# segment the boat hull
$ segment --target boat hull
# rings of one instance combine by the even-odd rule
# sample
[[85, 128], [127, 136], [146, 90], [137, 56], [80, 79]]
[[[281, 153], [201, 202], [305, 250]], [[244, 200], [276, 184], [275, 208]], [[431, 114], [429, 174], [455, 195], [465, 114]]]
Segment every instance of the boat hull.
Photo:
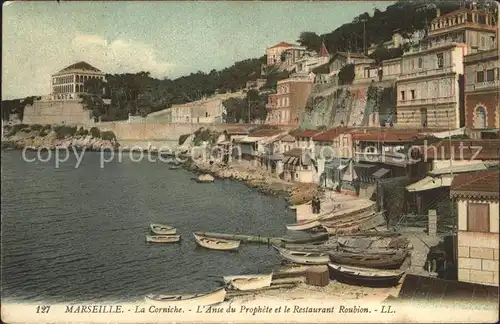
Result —
[[242, 291], [255, 290], [270, 286], [272, 281], [272, 272], [271, 274], [261, 275], [251, 275], [231, 276], [227, 276], [223, 277], [224, 281], [227, 285], [233, 289]]
[[217, 304], [223, 302], [226, 296], [226, 292], [225, 288], [220, 288], [212, 292], [202, 294], [184, 295], [147, 295], [144, 300], [148, 303], [156, 303], [178, 305], [194, 304], [195, 305], [210, 305]]
[[293, 251], [288, 250], [274, 246], [285, 260], [289, 261], [293, 263], [307, 265], [324, 265], [329, 263], [329, 257], [327, 253], [315, 252]]
[[148, 235], [146, 237], [146, 242], [151, 243], [175, 243], [180, 241], [181, 235], [158, 235], [154, 236]]
[[320, 222], [316, 220], [311, 220], [313, 221], [301, 222], [302, 223], [288, 224], [286, 225], [287, 229], [293, 231], [300, 231], [312, 229], [317, 227], [321, 226]]
[[364, 267], [380, 269], [399, 269], [405, 260], [408, 254], [408, 251], [398, 251], [394, 254], [389, 255], [379, 254], [362, 254], [345, 252], [339, 251], [329, 253], [330, 261], [335, 264], [358, 267]]
[[155, 234], [158, 235], [175, 235], [176, 233], [176, 228], [170, 226], [159, 224], [150, 224], [150, 231]]
[[240, 241], [235, 241], [219, 239], [210, 238], [203, 236], [199, 234], [193, 233], [196, 243], [200, 246], [209, 249], [213, 250], [226, 251], [236, 251], [239, 249]]
[[328, 233], [323, 233], [321, 234], [313, 235], [309, 237], [303, 238], [292, 239], [291, 237], [290, 239], [284, 238], [283, 237], [282, 242], [286, 243], [301, 244], [305, 243], [322, 242], [326, 241], [330, 238]]
[[387, 287], [393, 287], [397, 285], [404, 274], [404, 271], [390, 273], [386, 271], [381, 272], [376, 269], [364, 268], [358, 268], [345, 266], [329, 263], [328, 265], [330, 278], [346, 284], [369, 287], [376, 287], [380, 288]]

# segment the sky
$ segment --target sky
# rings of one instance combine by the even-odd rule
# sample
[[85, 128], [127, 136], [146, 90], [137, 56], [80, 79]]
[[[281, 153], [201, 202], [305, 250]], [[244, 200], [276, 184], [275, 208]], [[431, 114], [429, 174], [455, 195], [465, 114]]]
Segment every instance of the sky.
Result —
[[364, 12], [372, 14], [375, 7], [383, 11], [391, 2], [346, 1], [296, 2], [274, 1], [217, 1], [161, 2], [157, 1], [67, 2], [61, 1], [37, 2], [7, 2], [3, 4], [2, 25], [2, 100], [50, 93], [50, 76], [70, 64], [85, 61], [106, 73], [117, 73], [149, 71], [153, 77], [171, 79], [194, 72], [225, 68], [240, 60], [259, 57], [265, 54], [265, 49], [281, 41], [295, 42], [302, 31], [311, 31], [321, 34], [330, 32]]

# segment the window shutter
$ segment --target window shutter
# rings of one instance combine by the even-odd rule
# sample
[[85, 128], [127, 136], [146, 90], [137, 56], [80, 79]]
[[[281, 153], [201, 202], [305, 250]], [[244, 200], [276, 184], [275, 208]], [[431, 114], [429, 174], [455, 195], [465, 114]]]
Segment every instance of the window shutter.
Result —
[[489, 204], [485, 203], [468, 203], [468, 225], [467, 227], [468, 231], [477, 232], [489, 232]]

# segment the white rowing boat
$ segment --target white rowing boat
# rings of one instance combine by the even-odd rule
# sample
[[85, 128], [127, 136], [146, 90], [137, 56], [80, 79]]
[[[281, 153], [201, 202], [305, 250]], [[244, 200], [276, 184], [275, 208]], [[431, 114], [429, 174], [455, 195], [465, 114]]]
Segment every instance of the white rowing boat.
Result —
[[392, 287], [397, 285], [404, 274], [404, 271], [392, 271], [368, 268], [356, 267], [342, 265], [330, 263], [328, 263], [331, 279], [336, 279], [341, 282], [353, 285], [357, 285], [371, 287]]
[[299, 231], [313, 229], [313, 228], [321, 226], [320, 222], [318, 220], [314, 219], [312, 220], [310, 220], [300, 221], [296, 223], [292, 224], [287, 224], [286, 226], [288, 230], [295, 231]]
[[223, 302], [226, 295], [226, 291], [224, 287], [222, 287], [214, 291], [206, 293], [183, 295], [166, 295], [160, 294], [154, 295], [150, 294], [145, 297], [146, 302], [156, 302], [177, 304], [193, 304], [202, 306], [203, 305], [211, 305]]
[[260, 275], [249, 275], [227, 276], [223, 277], [224, 281], [230, 288], [243, 291], [260, 289], [265, 287], [269, 287], [271, 285], [273, 273], [268, 274]]
[[202, 247], [209, 249], [215, 250], [230, 251], [234, 251], [239, 249], [240, 241], [229, 240], [223, 239], [210, 238], [202, 235], [198, 232], [193, 233], [197, 244]]
[[152, 235], [147, 235], [146, 238], [146, 242], [151, 243], [175, 243], [180, 241], [181, 235], [158, 235], [150, 236]]
[[330, 261], [328, 253], [322, 252], [295, 251], [284, 249], [273, 245], [275, 249], [277, 249], [281, 256], [285, 259], [294, 263], [308, 265], [319, 265], [328, 264]]
[[157, 235], [172, 235], [176, 234], [176, 228], [167, 225], [159, 224], [150, 224], [150, 231]]

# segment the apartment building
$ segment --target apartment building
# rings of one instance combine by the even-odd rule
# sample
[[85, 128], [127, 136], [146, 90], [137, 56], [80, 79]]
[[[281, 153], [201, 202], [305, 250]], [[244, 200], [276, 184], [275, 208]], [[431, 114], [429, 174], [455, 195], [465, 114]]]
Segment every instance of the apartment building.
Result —
[[300, 115], [304, 109], [314, 81], [315, 80], [308, 75], [296, 75], [277, 82], [277, 93], [269, 95], [269, 99], [266, 107], [268, 111], [266, 122], [267, 124], [286, 125], [294, 125], [298, 124]]
[[498, 49], [475, 53], [464, 57], [465, 81], [465, 126], [468, 128], [480, 129], [495, 128], [500, 128], [500, 94], [500, 65]]
[[397, 82], [397, 123], [399, 127], [408, 128], [428, 128], [453, 129], [461, 127], [460, 117], [463, 110], [463, 95], [461, 88], [463, 81], [463, 57], [469, 52], [466, 44], [453, 42], [448, 40], [431, 43], [427, 42], [412, 48], [401, 57], [401, 73]]
[[492, 11], [483, 9], [481, 10], [477, 9], [476, 5], [472, 4], [469, 8], [461, 8], [445, 15], [440, 15], [438, 10], [436, 18], [431, 21], [430, 28], [426, 40], [430, 42], [437, 42], [447, 40], [466, 44], [468, 48], [468, 53], [472, 54], [481, 51], [491, 50], [496, 47], [496, 36], [498, 24], [498, 15]]

